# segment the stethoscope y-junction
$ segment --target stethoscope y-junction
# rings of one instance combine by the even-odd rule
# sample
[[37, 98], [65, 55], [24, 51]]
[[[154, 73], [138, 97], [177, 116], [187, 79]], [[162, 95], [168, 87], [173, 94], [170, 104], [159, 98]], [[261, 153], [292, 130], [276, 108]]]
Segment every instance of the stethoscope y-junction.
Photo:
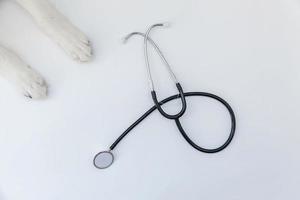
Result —
[[[210, 93], [202, 92], [184, 92], [182, 86], [178, 81], [169, 64], [158, 46], [150, 37], [151, 30], [156, 27], [166, 26], [166, 24], [161, 23], [159, 24], [155, 24], [150, 27], [145, 34], [138, 32], [134, 32], [130, 34], [125, 38], [125, 42], [134, 35], [138, 35], [144, 37], [144, 53], [148, 76], [149, 86], [150, 84], [151, 93], [154, 105], [120, 135], [116, 140], [110, 147], [108, 151], [103, 151], [97, 154], [94, 158], [94, 166], [100, 169], [104, 169], [108, 167], [112, 164], [114, 160], [114, 156], [112, 152], [115, 148], [126, 135], [134, 128], [154, 111], [157, 109], [161, 114], [161, 115], [170, 120], [174, 120], [180, 132], [184, 138], [192, 147], [201, 152], [208, 153], [216, 153], [221, 151], [229, 145], [233, 138], [235, 133], [236, 123], [235, 115], [231, 107], [225, 100], [218, 96]], [[230, 115], [231, 121], [231, 128], [230, 133], [227, 139], [224, 144], [218, 147], [213, 149], [209, 149], [198, 146], [187, 134], [183, 128], [180, 119], [184, 114], [187, 108], [186, 98], [191, 96], [205, 97], [213, 99], [225, 106], [228, 111]], [[154, 83], [152, 78], [150, 66], [149, 62], [148, 49], [148, 42], [152, 45], [162, 60], [166, 67], [178, 90], [178, 94], [169, 97], [161, 101], [158, 100], [156, 92], [154, 88]], [[181, 99], [182, 106], [180, 111], [176, 114], [169, 114], [164, 111], [162, 107], [166, 103], [179, 98]]]

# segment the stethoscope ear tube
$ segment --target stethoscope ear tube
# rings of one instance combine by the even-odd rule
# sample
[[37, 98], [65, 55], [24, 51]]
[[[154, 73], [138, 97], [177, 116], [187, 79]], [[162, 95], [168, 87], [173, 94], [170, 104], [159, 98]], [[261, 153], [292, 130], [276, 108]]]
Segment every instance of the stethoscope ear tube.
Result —
[[162, 108], [161, 105], [162, 105], [159, 101], [158, 103], [156, 92], [153, 90], [151, 93], [153, 101], [157, 108], [160, 113], [165, 117], [169, 119], [177, 119], [181, 117], [185, 112], [187, 107], [186, 102], [186, 101], [183, 90], [180, 84], [181, 83], [176, 83], [176, 86], [179, 92], [180, 98], [181, 98], [182, 106], [181, 110], [178, 114], [172, 115], [167, 114]]

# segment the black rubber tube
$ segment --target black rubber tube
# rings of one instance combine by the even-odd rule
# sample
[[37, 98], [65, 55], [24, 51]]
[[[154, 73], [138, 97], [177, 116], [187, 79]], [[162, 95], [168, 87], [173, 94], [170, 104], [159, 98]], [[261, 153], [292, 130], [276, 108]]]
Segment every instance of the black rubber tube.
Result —
[[[236, 128], [236, 120], [234, 112], [230, 105], [223, 99], [220, 97], [216, 95], [210, 93], [202, 92], [188, 92], [183, 94], [185, 97], [198, 96], [206, 97], [214, 99], [223, 104], [227, 109], [230, 115], [231, 121], [231, 128], [229, 136], [225, 143], [219, 147], [212, 149], [207, 149], [199, 146], [190, 139], [184, 130], [182, 126], [180, 121], [180, 117], [174, 119], [178, 128], [182, 135], [189, 144], [194, 148], [199, 151], [206, 153], [216, 153], [221, 151], [227, 147], [231, 142], [234, 136]], [[120, 135], [116, 140], [110, 147], [110, 150], [113, 150], [128, 133], [147, 117], [154, 111], [158, 108], [157, 107], [156, 105], [152, 107], [137, 120]], [[178, 98], [181, 98], [180, 94], [178, 94], [169, 97], [159, 102], [160, 106], [170, 101], [174, 100]]]
[[181, 124], [180, 119], [180, 118], [175, 119], [176, 124], [180, 132], [187, 142], [193, 147], [199, 151], [206, 153], [216, 153], [221, 151], [227, 147], [231, 142], [234, 136], [234, 135], [236, 128], [236, 120], [234, 112], [230, 105], [223, 99], [213, 94], [205, 93], [205, 95], [190, 95], [193, 96], [203, 96], [211, 98], [218, 101], [226, 107], [230, 115], [231, 121], [231, 130], [228, 138], [225, 142], [224, 144], [219, 147], [211, 149], [207, 149], [199, 146], [190, 139], [184, 130]]
[[181, 83], [176, 83], [176, 85], [177, 89], [178, 89], [182, 104], [182, 108], [180, 112], [178, 114], [172, 115], [167, 114], [161, 107], [161, 105], [159, 101], [158, 103], [156, 92], [154, 91], [151, 92], [152, 97], [153, 101], [155, 104], [158, 110], [165, 118], [170, 119], [175, 119], [173, 120], [180, 118], [185, 112], [187, 107], [186, 105], [186, 101], [184, 93], [182, 88], [180, 84]]

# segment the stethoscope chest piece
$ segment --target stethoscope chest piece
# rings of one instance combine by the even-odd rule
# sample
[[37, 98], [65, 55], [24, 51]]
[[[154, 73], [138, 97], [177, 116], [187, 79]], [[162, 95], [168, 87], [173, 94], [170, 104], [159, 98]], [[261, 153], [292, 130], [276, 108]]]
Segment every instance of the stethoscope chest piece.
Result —
[[94, 158], [94, 162], [93, 162], [95, 167], [99, 169], [105, 169], [109, 167], [113, 164], [114, 160], [114, 156], [111, 151], [101, 151], [103, 152], [99, 152]]

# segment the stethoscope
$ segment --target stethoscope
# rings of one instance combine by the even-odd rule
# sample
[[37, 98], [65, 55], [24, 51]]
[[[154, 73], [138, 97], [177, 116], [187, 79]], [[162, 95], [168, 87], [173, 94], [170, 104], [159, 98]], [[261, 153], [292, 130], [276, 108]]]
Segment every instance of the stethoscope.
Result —
[[[201, 152], [208, 153], [216, 153], [221, 151], [225, 149], [231, 142], [234, 136], [236, 127], [236, 122], [235, 115], [231, 107], [225, 100], [218, 96], [210, 93], [202, 92], [184, 92], [181, 85], [178, 81], [169, 64], [158, 46], [149, 36], [152, 29], [156, 27], [162, 27], [168, 25], [164, 23], [158, 23], [160, 24], [155, 24], [150, 27], [145, 34], [139, 32], [135, 32], [131, 33], [125, 37], [124, 42], [125, 42], [130, 38], [135, 35], [139, 35], [144, 37], [144, 53], [146, 66], [148, 75], [148, 79], [151, 91], [152, 98], [155, 105], [146, 112], [120, 135], [110, 147], [108, 151], [102, 151], [95, 155], [93, 162], [95, 167], [99, 169], [104, 169], [110, 167], [114, 161], [114, 156], [112, 152], [127, 134], [154, 111], [157, 109], [161, 115], [170, 120], [174, 120], [180, 132], [184, 138], [192, 147]], [[204, 97], [211, 98], [217, 101], [226, 107], [230, 115], [231, 121], [231, 130], [229, 135], [227, 139], [224, 144], [216, 148], [210, 149], [204, 148], [197, 145], [187, 134], [181, 124], [180, 119], [184, 114], [187, 108], [186, 97], [191, 97], [194, 96], [198, 96]], [[179, 92], [178, 94], [171, 96], [161, 101], [158, 101], [156, 92], [155, 90], [150, 68], [148, 52], [148, 42], [152, 45], [162, 60], [166, 67]], [[180, 111], [176, 114], [171, 115], [167, 113], [163, 110], [162, 105], [166, 104], [166, 103], [179, 98], [181, 99], [182, 106]]]

